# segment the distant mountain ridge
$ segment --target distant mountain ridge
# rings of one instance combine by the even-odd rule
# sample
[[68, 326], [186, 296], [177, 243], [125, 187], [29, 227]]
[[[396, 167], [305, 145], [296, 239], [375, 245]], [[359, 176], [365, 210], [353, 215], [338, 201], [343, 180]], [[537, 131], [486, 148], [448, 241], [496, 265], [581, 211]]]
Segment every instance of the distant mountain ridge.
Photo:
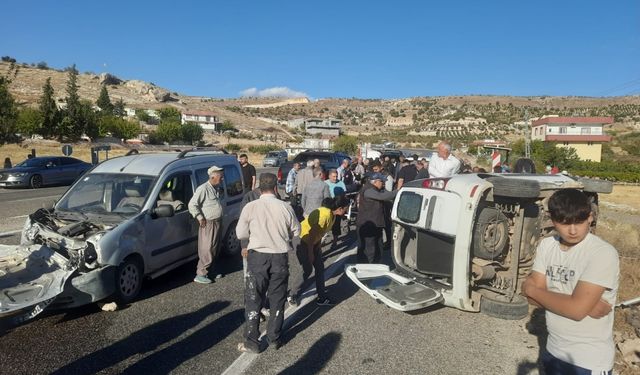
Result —
[[[343, 120], [343, 130], [349, 134], [384, 134], [392, 130], [417, 131], [455, 124], [462, 126], [483, 125], [492, 128], [473, 136], [500, 136], [514, 130], [509, 128], [514, 122], [543, 114], [572, 115], [618, 115], [617, 120], [632, 124], [640, 123], [640, 96], [630, 96], [601, 98], [568, 96], [557, 97], [541, 95], [528, 97], [483, 95], [423, 97], [398, 99], [352, 99], [330, 98], [311, 101], [306, 98], [237, 98], [225, 99], [186, 95], [139, 80], [123, 80], [107, 73], [100, 74], [82, 73], [78, 76], [79, 96], [95, 103], [99, 95], [102, 84], [106, 83], [112, 103], [122, 98], [126, 107], [150, 109], [172, 106], [182, 110], [211, 111], [223, 121], [230, 120], [241, 130], [266, 132], [283, 131], [273, 124], [283, 124], [290, 120], [303, 117], [334, 117]], [[50, 76], [56, 99], [63, 100], [66, 94], [67, 71], [45, 69], [18, 63], [20, 68], [9, 89], [21, 105], [36, 106], [46, 80]], [[9, 62], [0, 62], [0, 74], [6, 74], [10, 66]], [[455, 136], [456, 132], [440, 134], [444, 136]], [[496, 131], [504, 126], [503, 131]]]

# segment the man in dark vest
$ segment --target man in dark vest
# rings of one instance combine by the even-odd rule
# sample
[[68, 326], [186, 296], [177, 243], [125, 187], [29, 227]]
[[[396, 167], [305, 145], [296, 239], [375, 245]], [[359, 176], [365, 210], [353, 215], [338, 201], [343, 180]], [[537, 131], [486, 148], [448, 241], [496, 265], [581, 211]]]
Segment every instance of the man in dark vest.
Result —
[[394, 200], [397, 191], [385, 191], [385, 183], [386, 177], [380, 173], [374, 173], [363, 187], [359, 195], [359, 210], [356, 222], [359, 237], [358, 252], [358, 262], [363, 263], [376, 263], [380, 261], [382, 248], [382, 232], [386, 222], [392, 219], [385, 214], [384, 202]]

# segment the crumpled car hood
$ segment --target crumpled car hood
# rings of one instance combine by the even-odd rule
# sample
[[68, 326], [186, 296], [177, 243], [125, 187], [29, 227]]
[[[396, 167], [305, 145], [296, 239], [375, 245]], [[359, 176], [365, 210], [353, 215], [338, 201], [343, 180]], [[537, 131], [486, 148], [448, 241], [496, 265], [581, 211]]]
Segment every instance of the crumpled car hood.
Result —
[[70, 268], [68, 260], [45, 245], [17, 245], [13, 246], [5, 245], [0, 245], [0, 317], [14, 315], [14, 320], [18, 322], [30, 319], [39, 313], [63, 291], [66, 280], [72, 275], [76, 268]]

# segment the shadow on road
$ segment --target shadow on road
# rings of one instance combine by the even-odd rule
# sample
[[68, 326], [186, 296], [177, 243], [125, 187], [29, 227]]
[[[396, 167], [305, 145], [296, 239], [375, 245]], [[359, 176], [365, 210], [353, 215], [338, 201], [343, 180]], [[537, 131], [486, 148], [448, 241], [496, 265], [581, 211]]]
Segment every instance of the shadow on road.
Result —
[[[291, 319], [286, 321], [284, 328], [284, 333], [282, 339], [284, 345], [292, 340], [296, 335], [302, 332], [318, 320], [332, 308], [329, 306], [317, 306], [314, 300], [306, 305], [298, 309], [291, 317]], [[328, 293], [329, 297], [336, 305], [352, 296], [358, 291], [358, 287], [352, 283], [344, 273], [341, 273], [337, 282], [328, 289]]]
[[[123, 339], [109, 346], [87, 355], [53, 372], [55, 374], [92, 374], [109, 368], [136, 354], [149, 352], [178, 337], [201, 322], [208, 317], [229, 306], [231, 302], [225, 301], [221, 302], [217, 301], [207, 305], [193, 312], [188, 313], [165, 319], [135, 332]], [[212, 336], [218, 337], [229, 328], [221, 327], [217, 320], [205, 327], [207, 337]], [[196, 350], [183, 348], [184, 353], [179, 356], [181, 362], [188, 360], [186, 356], [194, 354]], [[227, 315], [235, 314], [242, 317], [242, 311], [238, 310]], [[216, 341], [207, 340], [207, 346], [215, 345]], [[205, 336], [198, 331], [192, 335]], [[166, 359], [175, 362], [178, 358]], [[201, 349], [201, 345], [194, 348]], [[222, 323], [229, 324], [228, 320]], [[170, 348], [178, 344], [173, 344]]]
[[[535, 362], [525, 361], [518, 363], [517, 375], [527, 375], [535, 372], [536, 369], [542, 369], [540, 359], [545, 348], [548, 335], [546, 325], [545, 310], [541, 308], [535, 308], [531, 314], [529, 322], [526, 323], [526, 328], [528, 332], [536, 336], [538, 343], [538, 360]], [[540, 373], [544, 375], [544, 372]]]
[[279, 373], [282, 375], [315, 374], [316, 374], [321, 372], [328, 361], [332, 358], [338, 347], [342, 338], [342, 334], [335, 332], [329, 332], [322, 337], [310, 347], [303, 357], [302, 357], [291, 366]]
[[167, 374], [189, 359], [193, 358], [206, 351], [231, 334], [244, 323], [244, 309], [238, 309], [224, 315], [180, 341], [150, 355], [130, 366], [122, 374]]

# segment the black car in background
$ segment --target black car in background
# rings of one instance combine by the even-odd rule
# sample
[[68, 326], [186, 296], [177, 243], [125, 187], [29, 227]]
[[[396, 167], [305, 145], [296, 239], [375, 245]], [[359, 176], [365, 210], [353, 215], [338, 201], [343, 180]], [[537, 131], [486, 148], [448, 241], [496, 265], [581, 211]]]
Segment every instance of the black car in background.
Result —
[[278, 183], [282, 185], [286, 183], [286, 178], [294, 163], [297, 162], [301, 163], [301, 169], [305, 168], [307, 161], [317, 159], [319, 159], [322, 167], [325, 172], [331, 169], [337, 169], [345, 158], [351, 161], [351, 157], [346, 154], [340, 152], [316, 151], [307, 150], [296, 155], [294, 159], [281, 165], [277, 173]]
[[46, 157], [36, 157], [25, 160], [17, 164], [12, 168], [0, 170], [0, 187], [22, 187], [39, 188], [46, 185], [70, 185], [80, 176], [86, 171], [92, 168], [92, 164], [83, 161], [72, 157], [57, 157], [50, 156]]

